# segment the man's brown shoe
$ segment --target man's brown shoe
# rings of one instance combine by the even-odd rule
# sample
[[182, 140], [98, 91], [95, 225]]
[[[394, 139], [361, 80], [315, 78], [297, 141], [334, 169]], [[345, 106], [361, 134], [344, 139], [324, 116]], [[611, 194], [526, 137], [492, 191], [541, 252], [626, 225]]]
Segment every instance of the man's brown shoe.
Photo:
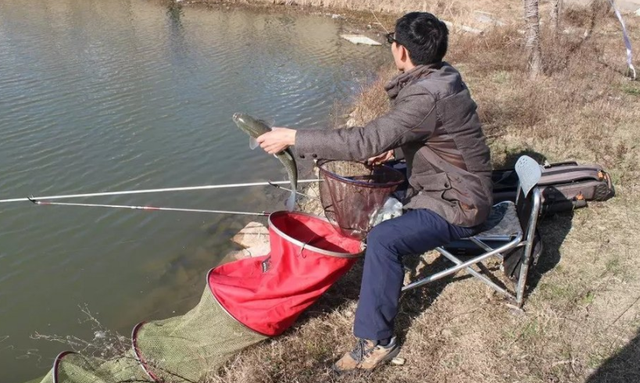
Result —
[[333, 370], [338, 373], [343, 373], [360, 369], [360, 370], [371, 371], [377, 367], [391, 360], [397, 356], [400, 350], [395, 337], [393, 337], [387, 346], [378, 345], [373, 341], [363, 339], [359, 339], [357, 344], [354, 350], [347, 353], [333, 365]]

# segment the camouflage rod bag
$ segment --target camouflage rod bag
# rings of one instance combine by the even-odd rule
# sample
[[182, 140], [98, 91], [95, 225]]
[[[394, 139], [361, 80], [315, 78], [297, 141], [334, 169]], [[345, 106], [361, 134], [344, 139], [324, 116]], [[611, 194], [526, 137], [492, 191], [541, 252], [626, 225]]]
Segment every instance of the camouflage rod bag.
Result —
[[[616, 193], [609, 174], [599, 165], [580, 165], [575, 162], [563, 162], [545, 166], [543, 171], [541, 180], [538, 184], [542, 189], [542, 207], [540, 211], [542, 215], [568, 211], [587, 206], [587, 201], [604, 201], [612, 198]], [[518, 182], [517, 175], [514, 169], [494, 170], [492, 177], [494, 190], [493, 195], [495, 203], [507, 200], [515, 201]]]

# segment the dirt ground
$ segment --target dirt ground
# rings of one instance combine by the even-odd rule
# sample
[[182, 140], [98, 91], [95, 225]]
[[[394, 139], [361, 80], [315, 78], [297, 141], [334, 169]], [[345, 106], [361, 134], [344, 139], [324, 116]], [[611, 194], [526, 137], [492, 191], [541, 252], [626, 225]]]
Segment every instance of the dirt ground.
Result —
[[[640, 229], [640, 190], [638, 122], [640, 118], [640, 83], [625, 78], [625, 52], [619, 24], [607, 7], [564, 10], [561, 32], [543, 31], [545, 75], [536, 81], [528, 80], [519, 1], [481, 1], [430, 2], [429, 9], [457, 24], [486, 30], [480, 35], [453, 28], [448, 61], [459, 68], [477, 101], [496, 167], [509, 165], [522, 153], [552, 162], [574, 160], [584, 163], [600, 163], [614, 175], [617, 197], [570, 213], [543, 217], [540, 227], [545, 249], [532, 277], [523, 311], [513, 310], [504, 299], [464, 273], [404, 296], [397, 324], [405, 365], [382, 367], [373, 374], [334, 376], [330, 371], [331, 364], [353, 346], [352, 325], [357, 300], [361, 265], [357, 267], [303, 316], [296, 326], [284, 335], [242, 352], [209, 382], [523, 382], [640, 382], [640, 261], [637, 240]], [[390, 69], [380, 74], [380, 82], [362, 92], [359, 102], [348, 107], [357, 123], [363, 124], [383, 112], [387, 106], [381, 86], [394, 72]], [[628, 16], [626, 20], [635, 49], [635, 62], [639, 63], [640, 18]], [[446, 266], [446, 262], [429, 254], [413, 261], [433, 271]], [[354, 25], [376, 24], [375, 18], [357, 12], [347, 20]], [[476, 17], [479, 8], [502, 23], [488, 27]], [[387, 3], [409, 4], [402, 0], [379, 3], [380, 12]], [[382, 16], [387, 21], [403, 9], [398, 9]], [[497, 278], [502, 278], [496, 264], [489, 268]], [[546, 26], [548, 11], [545, 3], [541, 13]]]

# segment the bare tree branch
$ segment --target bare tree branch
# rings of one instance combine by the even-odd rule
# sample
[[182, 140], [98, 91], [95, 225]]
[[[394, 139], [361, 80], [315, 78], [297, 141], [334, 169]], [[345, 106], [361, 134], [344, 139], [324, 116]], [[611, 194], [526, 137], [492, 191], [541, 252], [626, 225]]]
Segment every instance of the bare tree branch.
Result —
[[535, 78], [542, 74], [542, 55], [540, 41], [539, 7], [539, 0], [524, 0], [525, 14], [525, 18], [527, 26], [526, 33], [526, 42], [525, 46], [529, 57], [530, 78]]
[[563, 0], [552, 0], [551, 17], [551, 22], [553, 26], [555, 34], [559, 33], [561, 13], [563, 4]]

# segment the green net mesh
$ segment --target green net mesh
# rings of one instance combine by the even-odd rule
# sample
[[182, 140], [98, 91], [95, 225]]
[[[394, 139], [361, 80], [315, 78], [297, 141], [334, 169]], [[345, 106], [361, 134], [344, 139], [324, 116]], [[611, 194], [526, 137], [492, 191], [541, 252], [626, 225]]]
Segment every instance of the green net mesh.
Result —
[[151, 376], [161, 380], [181, 383], [197, 381], [208, 374], [214, 372], [232, 356], [247, 347], [267, 338], [249, 329], [230, 316], [220, 305], [207, 286], [199, 304], [185, 315], [141, 325], [134, 337], [135, 346], [141, 361]]
[[44, 377], [32, 382], [45, 383], [113, 383], [136, 382], [201, 382], [210, 374], [214, 372], [231, 357], [242, 349], [268, 338], [249, 329], [230, 316], [220, 305], [207, 286], [198, 305], [186, 314], [168, 319], [140, 324], [134, 329], [133, 340], [134, 347], [125, 354], [109, 360], [84, 356], [74, 353], [61, 354], [57, 359], [53, 369]]
[[60, 383], [65, 382], [90, 383], [88, 382], [101, 383], [149, 382], [150, 380], [141, 367], [132, 351], [131, 352], [111, 360], [103, 360], [98, 358], [86, 357], [80, 354], [72, 353], [64, 354], [59, 357], [59, 361], [53, 369], [43, 378], [38, 382], [45, 383]]

